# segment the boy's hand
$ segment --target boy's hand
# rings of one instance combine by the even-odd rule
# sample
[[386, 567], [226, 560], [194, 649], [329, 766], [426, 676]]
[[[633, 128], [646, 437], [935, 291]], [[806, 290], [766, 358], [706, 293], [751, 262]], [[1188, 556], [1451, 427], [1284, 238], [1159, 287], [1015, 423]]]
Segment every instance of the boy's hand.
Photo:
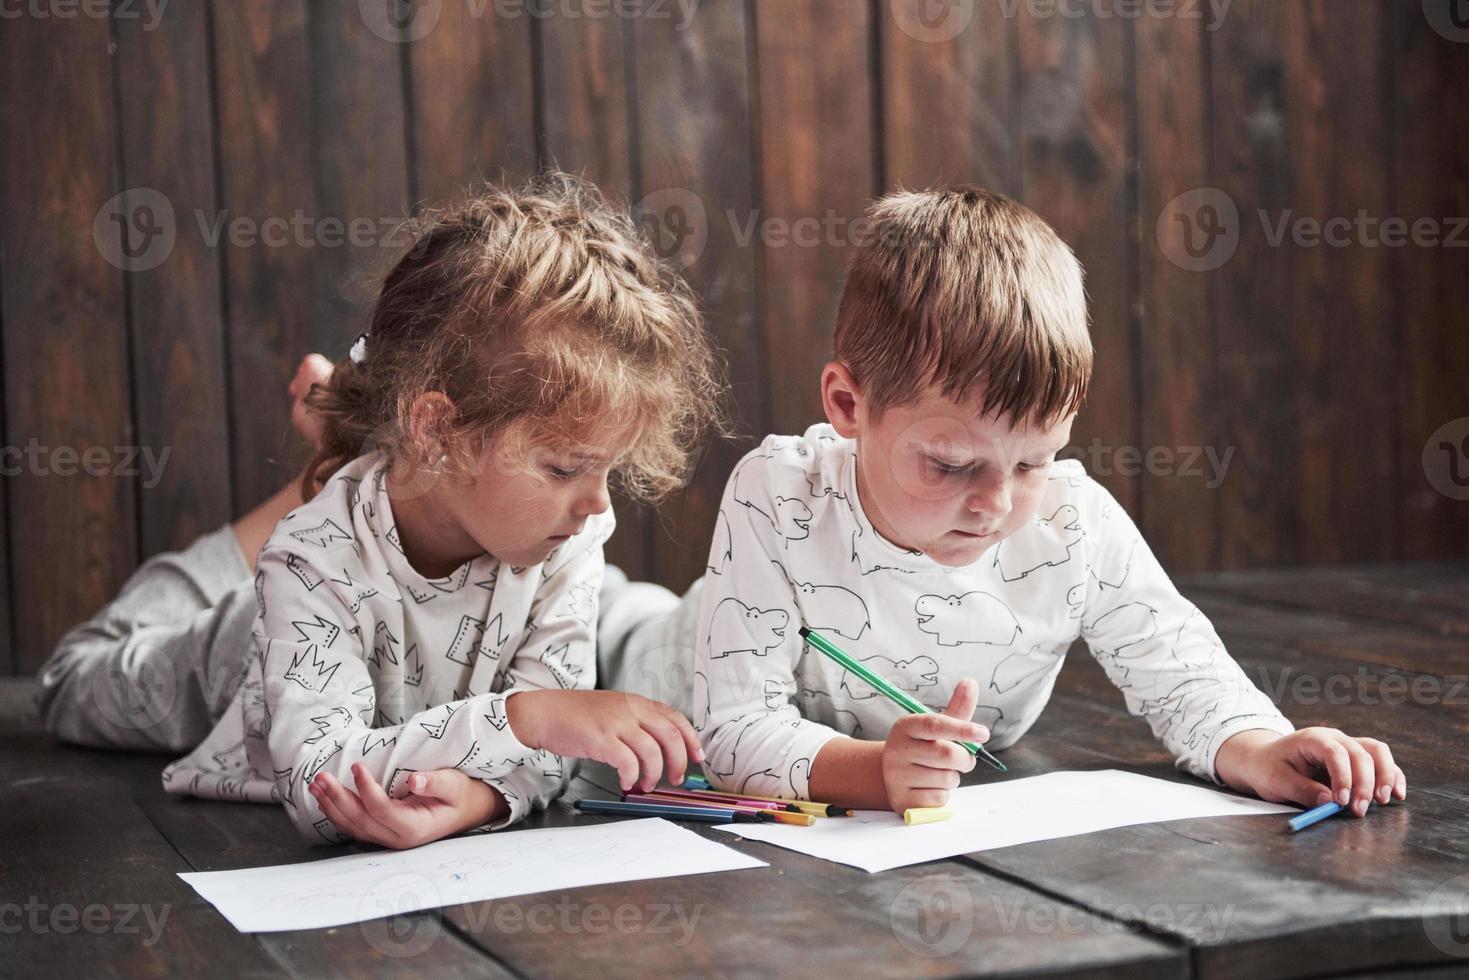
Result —
[[512, 732], [527, 747], [546, 749], [558, 755], [594, 759], [617, 768], [622, 791], [647, 790], [656, 787], [666, 766], [672, 784], [682, 784], [690, 758], [702, 763], [704, 756], [697, 736], [689, 721], [670, 705], [635, 694], [615, 691], [558, 691], [537, 690], [521, 692], [506, 700], [506, 710]]
[[948, 803], [951, 790], [959, 786], [961, 774], [974, 769], [977, 759], [955, 741], [984, 742], [990, 735], [985, 727], [970, 720], [978, 702], [978, 683], [970, 677], [959, 682], [944, 713], [912, 715], [899, 719], [891, 728], [882, 750], [882, 773], [891, 809], [900, 814], [908, 808], [942, 806]]
[[[1225, 741], [1216, 755], [1215, 768], [1220, 778], [1234, 788], [1251, 792], [1270, 802], [1292, 802], [1310, 808], [1333, 800], [1348, 807], [1355, 816], [1364, 816], [1372, 799], [1381, 804], [1406, 799], [1406, 779], [1385, 742], [1371, 738], [1353, 738], [1334, 728], [1309, 727], [1285, 736], [1261, 729], [1239, 732]], [[1323, 775], [1329, 780], [1329, 786], [1320, 780]]]
[[406, 796], [393, 800], [360, 762], [351, 767], [357, 792], [348, 789], [328, 773], [319, 773], [309, 787], [325, 814], [339, 830], [353, 838], [396, 849], [410, 848], [477, 827], [509, 811], [503, 797], [495, 788], [456, 769], [439, 769], [409, 775]]

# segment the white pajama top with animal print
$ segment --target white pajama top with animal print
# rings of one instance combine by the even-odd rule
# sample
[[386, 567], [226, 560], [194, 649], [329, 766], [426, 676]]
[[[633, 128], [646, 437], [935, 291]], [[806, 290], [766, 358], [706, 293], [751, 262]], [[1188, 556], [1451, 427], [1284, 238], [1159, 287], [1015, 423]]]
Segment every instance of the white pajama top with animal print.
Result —
[[991, 728], [990, 749], [1012, 746], [1038, 719], [1073, 641], [1083, 637], [1134, 715], [1143, 717], [1185, 770], [1218, 783], [1213, 761], [1220, 745], [1235, 732], [1258, 727], [1286, 734], [1295, 729], [1227, 654], [1209, 620], [1177, 591], [1121, 505], [1073, 459], [1052, 462], [1034, 520], [967, 567], [949, 568], [881, 539], [866, 518], [856, 489], [854, 444], [823, 423], [798, 436], [770, 436], [736, 466], [724, 492], [700, 604], [695, 663], [693, 721], [701, 733], [709, 778], [721, 788], [756, 794], [806, 798], [810, 766], [825, 742], [840, 735], [882, 741], [903, 710], [814, 649], [807, 648], [796, 631], [805, 624], [928, 706], [943, 711], [958, 680], [974, 676], [982, 688], [975, 720]]
[[564, 543], [541, 565], [513, 568], [484, 553], [442, 579], [426, 579], [415, 571], [403, 553], [384, 480], [385, 461], [381, 452], [361, 456], [336, 472], [312, 501], [292, 511], [279, 524], [257, 558], [254, 650], [235, 700], [201, 746], [163, 771], [167, 791], [219, 799], [281, 803], [302, 836], [320, 843], [343, 841], [306, 786], [318, 772], [327, 771], [353, 789], [352, 763], [361, 762], [391, 796], [400, 797], [408, 773], [452, 766], [499, 789], [511, 811], [490, 830], [518, 820], [534, 806], [543, 807], [562, 790], [571, 773], [560, 757], [522, 745], [507, 723], [506, 700], [521, 689], [590, 689], [595, 686], [594, 624], [603, 568], [602, 545], [615, 527], [611, 511], [590, 517], [581, 533]]

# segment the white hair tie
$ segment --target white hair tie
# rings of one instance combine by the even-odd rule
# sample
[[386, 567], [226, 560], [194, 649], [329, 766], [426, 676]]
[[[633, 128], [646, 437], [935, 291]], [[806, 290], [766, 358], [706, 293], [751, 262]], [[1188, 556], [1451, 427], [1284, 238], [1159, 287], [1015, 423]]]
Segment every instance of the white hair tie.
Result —
[[364, 363], [366, 355], [366, 344], [369, 334], [366, 331], [358, 336], [350, 348], [348, 354], [350, 360], [355, 364], [360, 366]]

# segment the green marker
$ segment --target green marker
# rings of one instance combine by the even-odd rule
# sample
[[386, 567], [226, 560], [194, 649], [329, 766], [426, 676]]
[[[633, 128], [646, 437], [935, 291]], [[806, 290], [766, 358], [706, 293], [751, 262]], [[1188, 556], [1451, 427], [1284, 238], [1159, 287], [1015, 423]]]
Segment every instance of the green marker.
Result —
[[[860, 663], [826, 639], [803, 625], [799, 630], [799, 634], [811, 646], [824, 654], [844, 668], [866, 682], [896, 704], [913, 714], [933, 713], [930, 708], [918, 701]], [[969, 753], [983, 759], [1001, 772], [1006, 772], [1008, 767], [982, 746], [964, 741], [958, 741]]]

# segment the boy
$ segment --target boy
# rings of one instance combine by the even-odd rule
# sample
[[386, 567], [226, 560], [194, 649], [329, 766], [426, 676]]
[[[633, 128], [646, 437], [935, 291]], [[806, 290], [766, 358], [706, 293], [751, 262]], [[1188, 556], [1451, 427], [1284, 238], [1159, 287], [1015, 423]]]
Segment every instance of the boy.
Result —
[[[737, 465], [725, 490], [698, 609], [692, 715], [707, 754], [706, 775], [722, 789], [872, 808], [942, 805], [976, 761], [952, 740], [1012, 746], [1044, 708], [1071, 641], [1081, 635], [1127, 702], [1190, 773], [1272, 800], [1314, 806], [1333, 798], [1361, 816], [1370, 800], [1404, 799], [1407, 783], [1384, 743], [1318, 727], [1297, 731], [1229, 657], [1208, 620], [1178, 593], [1120, 505], [1073, 460], [1056, 462], [1088, 387], [1092, 363], [1080, 266], [1053, 230], [1027, 208], [980, 189], [962, 188], [886, 196], [872, 208], [873, 236], [856, 251], [839, 309], [834, 359], [821, 374], [826, 423], [798, 436], [771, 436]], [[804, 623], [941, 714], [910, 716], [804, 643], [796, 631]]]

